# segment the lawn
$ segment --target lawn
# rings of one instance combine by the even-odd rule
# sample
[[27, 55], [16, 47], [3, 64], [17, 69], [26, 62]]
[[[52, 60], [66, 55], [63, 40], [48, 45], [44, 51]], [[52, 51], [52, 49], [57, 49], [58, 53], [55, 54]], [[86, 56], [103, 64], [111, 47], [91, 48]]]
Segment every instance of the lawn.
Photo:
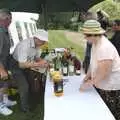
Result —
[[[67, 38], [64, 31], [60, 30], [49, 30], [49, 48], [52, 49], [50, 48], [63, 47], [73, 47], [74, 49], [74, 51], [80, 59], [83, 59], [84, 54], [82, 53], [84, 53], [83, 46], [78, 45], [76, 44], [72, 41]], [[7, 117], [5, 117], [1, 115], [0, 116], [0, 120], [43, 120], [43, 98], [41, 98], [40, 104], [36, 109], [34, 112], [26, 113], [21, 112], [19, 109], [18, 105], [17, 105], [11, 109], [15, 112], [13, 114]]]
[[[65, 31], [61, 30], [50, 30], [49, 33], [49, 48], [64, 47], [70, 47], [74, 48], [74, 51], [78, 57], [82, 60], [83, 60], [84, 56], [84, 50], [83, 46], [79, 44], [75, 44], [74, 40], [70, 40], [72, 39], [67, 37], [66, 38]], [[79, 41], [80, 42], [81, 42], [80, 39], [83, 37], [79, 38], [78, 37]]]
[[14, 113], [12, 115], [8, 116], [4, 116], [0, 115], [0, 120], [43, 120], [43, 103], [41, 99], [40, 103], [34, 111], [27, 113], [21, 112], [19, 108], [19, 105], [17, 105], [11, 108], [12, 109]]

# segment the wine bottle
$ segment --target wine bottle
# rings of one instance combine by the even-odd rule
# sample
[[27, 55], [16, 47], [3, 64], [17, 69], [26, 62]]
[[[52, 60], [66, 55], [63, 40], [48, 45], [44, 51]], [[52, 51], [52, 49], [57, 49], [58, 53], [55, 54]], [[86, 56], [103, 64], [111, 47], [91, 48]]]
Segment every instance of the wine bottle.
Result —
[[75, 73], [76, 75], [80, 75], [81, 73], [81, 62], [77, 59], [79, 58], [74, 57], [74, 61]]
[[68, 76], [68, 63], [67, 59], [63, 54], [62, 58], [61, 62], [62, 60], [62, 73], [64, 76]]
[[68, 68], [69, 74], [70, 76], [74, 75], [74, 64], [73, 59], [71, 59], [69, 60], [69, 64]]
[[61, 67], [61, 59], [59, 54], [57, 52], [57, 55], [54, 59], [54, 67], [55, 71], [60, 71]]
[[44, 59], [46, 56], [46, 55], [50, 54], [49, 53], [48, 49], [44, 49], [46, 50], [42, 50], [42, 52], [40, 56], [40, 58]]
[[70, 48], [67, 48], [65, 52], [64, 53], [64, 54], [68, 60], [71, 59], [71, 52]]
[[50, 72], [54, 71], [54, 65], [51, 61], [49, 64], [49, 70]]

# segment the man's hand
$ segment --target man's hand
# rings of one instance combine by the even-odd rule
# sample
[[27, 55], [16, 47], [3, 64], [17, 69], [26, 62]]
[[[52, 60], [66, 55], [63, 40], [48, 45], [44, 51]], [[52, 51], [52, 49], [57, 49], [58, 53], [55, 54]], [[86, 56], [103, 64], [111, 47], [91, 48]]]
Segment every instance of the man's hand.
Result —
[[5, 70], [4, 68], [0, 68], [0, 78], [4, 80], [8, 78], [8, 74]]
[[35, 62], [33, 67], [40, 67], [43, 68], [41, 67], [46, 68], [48, 67], [48, 64], [46, 60], [41, 60], [36, 62]]

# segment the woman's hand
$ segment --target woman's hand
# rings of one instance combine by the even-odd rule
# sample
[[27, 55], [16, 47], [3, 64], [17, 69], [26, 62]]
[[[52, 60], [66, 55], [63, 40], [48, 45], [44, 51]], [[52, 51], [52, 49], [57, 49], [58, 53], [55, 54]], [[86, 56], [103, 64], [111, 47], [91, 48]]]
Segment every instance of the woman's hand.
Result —
[[79, 89], [80, 91], [84, 91], [89, 88], [93, 86], [93, 81], [90, 79], [86, 79], [88, 80], [84, 80], [83, 84], [81, 85]]

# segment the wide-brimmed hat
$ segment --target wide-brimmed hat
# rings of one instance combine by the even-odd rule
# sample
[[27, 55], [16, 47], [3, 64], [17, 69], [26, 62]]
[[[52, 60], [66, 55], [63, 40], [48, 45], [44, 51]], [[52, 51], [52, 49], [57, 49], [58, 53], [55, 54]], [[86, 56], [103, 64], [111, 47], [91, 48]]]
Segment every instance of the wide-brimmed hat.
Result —
[[82, 30], [84, 34], [104, 34], [105, 32], [105, 31], [101, 26], [101, 25], [98, 21], [94, 20], [87, 20], [83, 25]]
[[41, 41], [45, 41], [48, 42], [48, 32], [42, 29], [40, 30], [39, 30], [32, 36], [37, 38]]

